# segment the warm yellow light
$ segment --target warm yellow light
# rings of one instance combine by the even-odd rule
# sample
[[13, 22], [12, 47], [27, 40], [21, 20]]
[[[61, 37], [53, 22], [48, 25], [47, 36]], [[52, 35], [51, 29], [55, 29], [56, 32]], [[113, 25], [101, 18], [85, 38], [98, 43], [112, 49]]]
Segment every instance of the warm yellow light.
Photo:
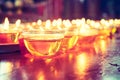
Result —
[[62, 19], [61, 18], [57, 20], [57, 26], [63, 25], [62, 24]]
[[113, 25], [114, 24], [114, 20], [112, 19], [111, 19], [108, 21], [110, 25]]
[[84, 73], [87, 67], [87, 57], [86, 53], [82, 53], [76, 57], [76, 61], [75, 68], [77, 73]]
[[115, 26], [114, 29], [113, 27], [111, 32], [112, 32], [113, 35], [115, 33], [117, 29], [116, 28]]
[[42, 23], [43, 22], [39, 19], [37, 22], [37, 25], [41, 25]]
[[55, 26], [56, 28], [57, 24], [57, 20], [53, 20], [52, 22], [52, 26]]
[[70, 20], [65, 20], [64, 19], [63, 24], [65, 28], [69, 28], [72, 27], [72, 24]]
[[32, 22], [32, 26], [35, 26], [36, 24], [36, 22]]
[[45, 77], [43, 72], [41, 70], [38, 74], [38, 79], [36, 80], [45, 80]]
[[98, 37], [101, 39], [97, 39], [96, 43], [94, 45], [96, 53], [100, 52], [101, 50], [101, 54], [105, 54], [107, 49], [107, 45], [108, 41], [107, 38], [106, 38], [103, 36]]
[[73, 57], [73, 53], [69, 53], [68, 60], [69, 58], [69, 62], [71, 62], [74, 56]]
[[48, 29], [50, 29], [52, 24], [51, 21], [52, 20], [46, 20], [45, 24], [45, 28]]
[[45, 62], [47, 64], [51, 63], [52, 59], [46, 59]]
[[76, 22], [76, 26], [80, 28], [82, 24], [86, 24], [80, 19], [77, 19]]
[[4, 23], [4, 30], [9, 30], [9, 21], [7, 17], [6, 16]]
[[74, 18], [71, 22], [72, 24], [76, 24], [76, 20]]
[[105, 54], [105, 52], [107, 48], [106, 40], [100, 40], [100, 48], [103, 54], [104, 52]]
[[21, 21], [22, 20], [18, 19], [15, 24], [16, 24], [17, 29], [20, 25], [21, 23]]
[[97, 35], [98, 34], [98, 30], [96, 29], [91, 29], [89, 25], [87, 24], [83, 24], [80, 29], [79, 34], [79, 35], [84, 36], [88, 36]]
[[30, 62], [33, 62], [34, 60], [34, 58], [30, 58]]
[[58, 19], [57, 22], [57, 27], [60, 31], [62, 28], [62, 19]]
[[86, 57], [85, 53], [80, 54], [77, 58], [77, 64], [80, 68], [81, 65], [82, 67], [86, 65]]

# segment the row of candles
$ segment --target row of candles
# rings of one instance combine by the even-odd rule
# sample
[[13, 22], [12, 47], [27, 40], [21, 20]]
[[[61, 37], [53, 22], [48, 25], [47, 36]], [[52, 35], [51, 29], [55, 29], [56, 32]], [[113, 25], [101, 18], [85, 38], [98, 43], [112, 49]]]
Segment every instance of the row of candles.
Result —
[[30, 30], [31, 29], [39, 29], [41, 30], [48, 29], [46, 30], [51, 29], [57, 29], [59, 30], [64, 28], [65, 29], [79, 28], [79, 32], [83, 32], [83, 30], [92, 29], [100, 30], [113, 28], [114, 27], [118, 27], [120, 25], [119, 21], [120, 23], [120, 20], [118, 19], [114, 19], [114, 20], [112, 19], [108, 20], [102, 19], [98, 21], [87, 19], [87, 20], [83, 18], [81, 19], [76, 19], [69, 21], [71, 20], [64, 20], [60, 19], [54, 20], [50, 21], [52, 20], [41, 21], [43, 20], [38, 20], [37, 22], [25, 23], [21, 23], [21, 20], [18, 19], [15, 24], [9, 24], [9, 22], [8, 18], [5, 18], [5, 20], [3, 24], [2, 23], [0, 27], [0, 31], [1, 31], [3, 32], [8, 31], [6, 32], [11, 31], [15, 29], [15, 30], [19, 30], [20, 31], [24, 29], [24, 30], [26, 29]]
[[[62, 62], [60, 62], [62, 66], [63, 67], [57, 65], [53, 66], [49, 66], [52, 64], [55, 64], [53, 60], [53, 63], [51, 59], [51, 62], [49, 59], [45, 61], [45, 64], [42, 64], [45, 68], [41, 67], [39, 67], [36, 73], [38, 74], [36, 78], [40, 79], [44, 80], [45, 79], [52, 75], [53, 77], [53, 74], [55, 78], [58, 79], [62, 76], [63, 76], [63, 72], [69, 72], [71, 71], [78, 80], [78, 78], [82, 79], [81, 78], [80, 76], [85, 75], [85, 77], [81, 77], [86, 79], [87, 80], [85, 71], [88, 72], [92, 67], [92, 71], [94, 69], [93, 67], [97, 66], [97, 69], [101, 68], [103, 66], [100, 66], [101, 62], [101, 59], [96, 58], [96, 55], [94, 55], [94, 51], [91, 46], [92, 44], [92, 47], [96, 39], [98, 40], [96, 44], [94, 45], [96, 51], [99, 51], [99, 48], [98, 48], [100, 45], [103, 53], [105, 51], [107, 42], [104, 38], [108, 37], [110, 33], [114, 34], [116, 30], [117, 27], [119, 27], [120, 23], [119, 24], [120, 20], [114, 19], [116, 20], [110, 19], [112, 20], [105, 20], [103, 19], [99, 21], [81, 19], [71, 20], [73, 21], [67, 20], [61, 20], [61, 19], [50, 21], [51, 20], [44, 21], [38, 20], [37, 22], [27, 23], [21, 23], [20, 19], [19, 21], [18, 19], [15, 24], [9, 24], [9, 20], [6, 18], [4, 23], [0, 25], [0, 45], [9, 44], [9, 45], [14, 44], [18, 44], [22, 47], [21, 50], [24, 54], [25, 52], [25, 48], [26, 47], [31, 54], [40, 58], [42, 56], [43, 59], [43, 56], [48, 58], [49, 57], [52, 55], [59, 54], [57, 53], [61, 50], [62, 52], [60, 53], [66, 53], [70, 51], [71, 52], [71, 53], [68, 54], [68, 60], [66, 61], [62, 60]], [[6, 71], [12, 71], [13, 66], [12, 63], [8, 62], [6, 65], [6, 63], [1, 66], [2, 69], [3, 67], [3, 72]], [[79, 49], [79, 53], [81, 49], [81, 46], [86, 48], [84, 49], [90, 51], [81, 51], [81, 54], [77, 55], [78, 56], [72, 57], [76, 54], [71, 54], [73, 53], [72, 50], [75, 51]], [[64, 66], [64, 64], [69, 65], [73, 65], [72, 67]], [[19, 65], [23, 64], [25, 64], [25, 61], [24, 61]], [[48, 71], [46, 73], [45, 71], [46, 68], [46, 66]], [[31, 62], [34, 60], [30, 59], [30, 63]], [[101, 41], [99, 40], [98, 39], [98, 38], [102, 39]], [[17, 67], [19, 67], [18, 63], [17, 63]], [[52, 67], [50, 68], [50, 70], [48, 66]], [[50, 74], [48, 77], [48, 73], [50, 73]], [[47, 54], [45, 53], [50, 52]], [[25, 44], [25, 46], [24, 46], [23, 44]], [[63, 71], [62, 73], [60, 72]]]
[[7, 17], [2, 25], [1, 23], [0, 30], [0, 45], [9, 44], [22, 44], [19, 42], [23, 41], [22, 46], [24, 43], [26, 50], [27, 48], [28, 52], [35, 56], [40, 57], [51, 57], [56, 55], [60, 53], [66, 53], [66, 51], [69, 51], [74, 49], [77, 50], [76, 47], [76, 46], [80, 48], [77, 49], [80, 49], [81, 43], [85, 42], [89, 42], [89, 43], [93, 42], [96, 38], [101, 37], [107, 37], [114, 34], [116, 30], [117, 27], [119, 27], [120, 23], [119, 24], [120, 20], [118, 19], [114, 19], [106, 20], [102, 19], [98, 21], [87, 19], [81, 18], [83, 19], [65, 20], [60, 19], [54, 20], [47, 20], [45, 21], [39, 20], [35, 22], [27, 23], [21, 23], [21, 20], [17, 20], [15, 24], [10, 24], [8, 19]]

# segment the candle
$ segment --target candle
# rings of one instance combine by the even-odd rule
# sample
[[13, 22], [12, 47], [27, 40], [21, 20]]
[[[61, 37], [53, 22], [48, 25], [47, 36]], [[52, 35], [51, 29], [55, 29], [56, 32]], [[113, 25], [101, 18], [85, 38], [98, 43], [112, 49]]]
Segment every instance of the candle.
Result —
[[61, 43], [61, 42], [64, 37], [64, 32], [62, 31], [54, 31], [50, 30], [52, 31], [48, 30], [50, 31], [44, 30], [46, 31], [30, 30], [32, 31], [28, 31], [22, 32], [21, 36], [22, 34], [23, 41], [25, 45], [25, 46], [31, 55], [37, 57], [47, 57], [56, 55], [56, 54], [59, 50]]
[[62, 42], [61, 49], [63, 52], [69, 51], [73, 49], [77, 43], [78, 39], [78, 31], [79, 29], [75, 26], [73, 26], [72, 22], [69, 20], [63, 20], [63, 27], [64, 25], [63, 29], [65, 30], [65, 34], [64, 38]]
[[[18, 28], [20, 24], [20, 20], [18, 21], [17, 21], [16, 25], [14, 24], [9, 24], [9, 22], [8, 18], [5, 18], [5, 20], [1, 27], [0, 28], [0, 44], [3, 44], [1, 45], [6, 44], [18, 44], [18, 40], [19, 32]], [[18, 24], [19, 24], [19, 25], [18, 26]]]

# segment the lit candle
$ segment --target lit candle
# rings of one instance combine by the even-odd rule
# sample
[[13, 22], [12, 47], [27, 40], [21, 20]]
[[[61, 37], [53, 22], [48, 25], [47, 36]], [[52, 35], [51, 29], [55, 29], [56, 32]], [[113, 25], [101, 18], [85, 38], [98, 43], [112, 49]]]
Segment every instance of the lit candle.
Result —
[[8, 18], [5, 18], [5, 20], [1, 28], [0, 29], [0, 44], [3, 44], [1, 45], [6, 44], [18, 44], [18, 42], [19, 30], [16, 28], [18, 28], [20, 24], [20, 20], [18, 21], [17, 21], [16, 25], [12, 24], [10, 26]]
[[69, 20], [63, 20], [63, 25], [64, 25], [63, 29], [65, 30], [65, 35], [63, 40], [62, 43], [61, 47], [62, 51], [69, 51], [74, 48], [77, 43], [78, 39], [78, 28], [74, 26], [73, 25], [71, 21]]

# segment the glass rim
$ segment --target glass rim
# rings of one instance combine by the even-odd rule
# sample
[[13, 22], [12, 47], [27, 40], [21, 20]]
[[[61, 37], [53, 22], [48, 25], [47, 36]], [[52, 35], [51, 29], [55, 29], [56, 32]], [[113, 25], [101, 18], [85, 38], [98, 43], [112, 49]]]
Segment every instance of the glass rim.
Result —
[[22, 34], [64, 34], [65, 32], [65, 30], [30, 30], [26, 31], [22, 31]]
[[31, 30], [33, 31], [26, 31], [22, 33], [21, 34], [22, 37], [25, 38], [36, 40], [54, 40], [52, 39], [57, 40], [55, 39], [60, 39], [64, 38], [64, 33], [65, 33], [62, 29], [62, 31], [57, 30], [59, 31], [53, 31], [49, 30], [45, 31], [37, 31]]

